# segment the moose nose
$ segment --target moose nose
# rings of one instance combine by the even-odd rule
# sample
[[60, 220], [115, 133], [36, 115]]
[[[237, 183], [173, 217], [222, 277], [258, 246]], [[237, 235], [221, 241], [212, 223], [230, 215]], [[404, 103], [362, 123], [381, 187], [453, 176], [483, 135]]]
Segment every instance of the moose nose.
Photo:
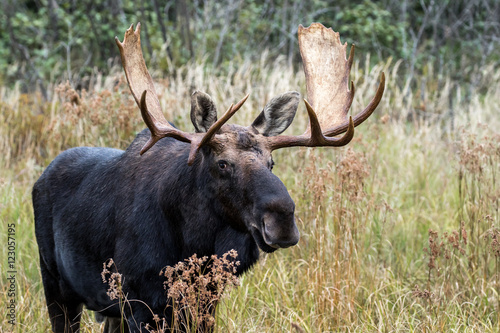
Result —
[[268, 211], [263, 215], [262, 224], [263, 222], [262, 234], [266, 244], [274, 248], [286, 248], [297, 244], [300, 238], [300, 234], [296, 225], [293, 212], [289, 213], [282, 213], [274, 211]]
[[255, 211], [254, 216], [260, 217], [259, 225], [255, 227], [260, 233], [261, 239], [270, 247], [275, 249], [280, 248], [286, 248], [294, 245], [298, 243], [300, 236], [294, 217], [295, 205], [286, 188], [279, 178], [267, 170], [260, 169], [256, 171], [254, 179], [258, 180], [256, 187], [261, 189], [255, 206], [254, 207]]

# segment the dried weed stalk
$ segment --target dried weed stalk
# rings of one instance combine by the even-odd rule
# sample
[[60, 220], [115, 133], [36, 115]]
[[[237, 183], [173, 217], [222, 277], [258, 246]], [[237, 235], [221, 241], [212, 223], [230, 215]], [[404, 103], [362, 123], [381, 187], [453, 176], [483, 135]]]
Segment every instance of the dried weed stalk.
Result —
[[429, 228], [429, 244], [428, 248], [424, 248], [424, 252], [428, 255], [427, 289], [431, 290], [433, 271], [435, 272], [434, 277], [435, 284], [441, 283], [444, 292], [450, 294], [450, 286], [461, 284], [460, 275], [456, 272], [457, 268], [457, 260], [461, 260], [466, 257], [466, 249], [468, 236], [463, 222], [460, 229], [449, 232], [444, 232], [442, 236], [439, 236], [438, 232]]
[[[55, 90], [62, 104], [62, 108], [58, 117], [53, 117], [49, 125], [49, 131], [53, 134], [54, 138], [69, 144], [79, 145], [93, 143], [92, 140], [99, 139], [102, 135], [102, 128], [113, 129], [105, 133], [112, 136], [115, 143], [120, 138], [129, 138], [134, 132], [134, 123], [130, 119], [134, 119], [137, 113], [137, 108], [133, 100], [128, 97], [128, 88], [121, 75], [112, 90], [93, 91], [89, 92], [83, 90], [79, 93], [68, 83], [59, 85]], [[82, 129], [76, 132], [68, 129], [73, 128]], [[66, 138], [69, 132], [74, 138]], [[90, 142], [84, 142], [88, 140], [92, 141]]]
[[491, 241], [490, 245], [490, 249], [491, 253], [495, 256], [496, 260], [500, 260], [500, 229], [497, 227], [492, 226], [487, 232], [485, 236], [485, 238], [489, 238]]
[[338, 175], [340, 179], [343, 192], [347, 195], [347, 200], [353, 203], [356, 203], [364, 199], [366, 195], [363, 189], [365, 180], [370, 174], [369, 166], [364, 156], [358, 153], [355, 153], [350, 147], [346, 151], [345, 155], [337, 166]]
[[[347, 322], [353, 322], [358, 315], [357, 308], [362, 265], [361, 257], [363, 249], [360, 240], [366, 229], [365, 225], [373, 205], [366, 202], [365, 186], [370, 170], [364, 155], [349, 148], [337, 151], [319, 150], [310, 153], [302, 158], [308, 163], [298, 172], [304, 176], [298, 180], [301, 194], [297, 209], [301, 211], [302, 219], [307, 226], [302, 229], [307, 231], [303, 238], [304, 242], [308, 244], [307, 253], [302, 256], [311, 258], [311, 267], [305, 275], [304, 283], [313, 286], [310, 292], [316, 295], [314, 305], [318, 312], [331, 319], [327, 325], [343, 325]], [[326, 331], [329, 326], [321, 328]]]
[[103, 270], [101, 273], [102, 281], [109, 286], [107, 293], [111, 300], [125, 300], [126, 296], [123, 291], [122, 274], [117, 272], [113, 272], [109, 270], [114, 264], [113, 259], [109, 259], [107, 262], [103, 263]]
[[207, 327], [213, 327], [215, 323], [215, 308], [217, 304], [221, 299], [225, 290], [239, 285], [239, 280], [235, 274], [240, 261], [236, 261], [237, 253], [234, 249], [219, 257], [213, 254], [210, 259], [206, 256], [198, 258], [196, 254], [172, 267], [168, 266], [159, 273], [166, 278], [164, 286], [167, 291], [167, 294], [172, 303], [174, 328], [182, 328], [174, 325], [182, 326], [189, 331], [193, 331], [193, 327], [198, 331], [202, 332]]
[[[196, 254], [173, 266], [167, 266], [159, 273], [166, 278], [164, 285], [172, 312], [173, 318], [165, 318], [153, 313], [153, 319], [156, 324], [154, 328], [147, 324], [145, 328], [149, 332], [154, 333], [177, 332], [210, 332], [215, 324], [215, 309], [218, 302], [222, 299], [224, 292], [235, 286], [239, 286], [239, 280], [236, 275], [237, 267], [240, 263], [237, 259], [237, 251], [231, 250], [220, 257], [215, 255], [198, 258]], [[109, 285], [107, 295], [113, 300], [119, 300], [123, 316], [124, 304], [130, 303], [122, 288], [123, 276], [117, 272], [114, 261], [110, 258], [107, 262], [103, 263], [102, 280]], [[109, 269], [115, 265], [115, 272]]]
[[420, 289], [418, 285], [415, 285], [412, 293], [413, 297], [419, 298], [425, 300], [430, 300], [430, 299], [435, 296], [428, 290], [427, 289], [421, 290]]
[[499, 216], [500, 188], [498, 181], [498, 174], [500, 162], [500, 134], [486, 135], [478, 139], [477, 135], [464, 132], [461, 136], [461, 140], [459, 144], [458, 155], [460, 168], [458, 174], [458, 180], [459, 184], [458, 191], [460, 202], [460, 206], [459, 217], [461, 221], [465, 221], [472, 241], [470, 245], [471, 249], [471, 253], [470, 268], [474, 270], [481, 266], [481, 256], [485, 261], [484, 251], [480, 248], [481, 240], [481, 236], [486, 234], [490, 228], [491, 223], [482, 223], [482, 216], [492, 216], [498, 221]]

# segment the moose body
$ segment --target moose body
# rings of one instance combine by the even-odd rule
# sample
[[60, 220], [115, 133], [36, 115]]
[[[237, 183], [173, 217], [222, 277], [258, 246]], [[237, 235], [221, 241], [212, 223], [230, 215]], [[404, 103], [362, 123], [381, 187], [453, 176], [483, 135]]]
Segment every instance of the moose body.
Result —
[[[272, 172], [272, 151], [290, 146], [343, 146], [352, 139], [355, 127], [369, 117], [380, 101], [384, 88], [383, 74], [375, 96], [365, 110], [347, 120], [347, 113], [353, 100], [354, 88], [348, 89], [348, 79], [353, 57], [353, 47], [349, 59], [345, 59], [346, 45], [341, 45], [338, 34], [320, 24], [313, 24], [308, 28], [299, 27], [299, 43], [306, 73], [308, 96], [316, 108], [305, 102], [310, 121], [308, 130], [301, 136], [280, 135], [293, 121], [299, 101], [298, 92], [288, 92], [272, 99], [249, 127], [225, 124], [242, 105], [248, 96], [233, 106], [219, 120], [214, 102], [206, 93], [196, 92], [191, 96], [191, 117], [196, 133], [183, 132], [168, 123], [164, 117], [152, 82], [142, 57], [139, 30], [128, 29], [123, 43], [117, 40], [128, 82], [148, 129], [141, 132], [125, 151], [107, 148], [74, 148], [60, 154], [46, 169], [33, 188], [36, 236], [39, 247], [41, 271], [53, 332], [62, 333], [78, 331], [81, 311], [84, 306], [106, 317], [105, 332], [120, 331], [120, 317], [124, 315], [126, 331], [143, 332], [147, 323], [154, 325], [153, 314], [163, 315], [167, 321], [171, 319], [171, 309], [159, 272], [166, 266], [175, 264], [195, 254], [199, 256], [221, 255], [236, 249], [240, 263], [235, 274], [245, 273], [258, 259], [260, 250], [269, 252], [295, 245], [300, 239], [294, 216], [294, 203], [282, 182]], [[123, 278], [123, 290], [129, 300], [136, 300], [123, 309], [107, 295], [107, 286], [102, 280], [103, 264], [111, 257]], [[332, 58], [328, 61], [318, 60], [318, 54]], [[201, 325], [199, 331], [211, 330]]]
[[[189, 144], [168, 138], [160, 141], [148, 154], [142, 156], [138, 153], [149, 137], [149, 130], [143, 130], [126, 151], [107, 148], [74, 148], [62, 153], [49, 166], [34, 186], [33, 193], [36, 233], [39, 245], [43, 280], [49, 309], [56, 325], [60, 322], [60, 332], [72, 324], [62, 319], [68, 317], [76, 323], [83, 305], [107, 317], [120, 318], [120, 307], [106, 294], [108, 286], [102, 282], [100, 273], [106, 260], [112, 257], [124, 279], [123, 287], [129, 299], [137, 299], [147, 303], [149, 309], [141, 303], [132, 303], [134, 323], [151, 323], [152, 313], [164, 314], [167, 307], [167, 299], [159, 272], [167, 265], [173, 265], [195, 253], [199, 256], [221, 255], [233, 249], [237, 251], [239, 263], [237, 275], [245, 271], [259, 258], [259, 242], [262, 249], [268, 252], [295, 244], [298, 240], [298, 232], [293, 219], [294, 204], [280, 180], [270, 172], [271, 163], [268, 159], [264, 166], [256, 160], [256, 153], [246, 151], [239, 154], [240, 158], [246, 154], [253, 164], [251, 170], [243, 163], [227, 165], [223, 171], [209, 150], [203, 151], [192, 166], [185, 165], [189, 152]], [[284, 220], [280, 231], [285, 237], [276, 236], [276, 245], [269, 246], [260, 235], [253, 235], [245, 218], [273, 214]], [[237, 134], [242, 149], [248, 149], [252, 135], [242, 131]], [[242, 182], [246, 182], [245, 191], [236, 193]]]

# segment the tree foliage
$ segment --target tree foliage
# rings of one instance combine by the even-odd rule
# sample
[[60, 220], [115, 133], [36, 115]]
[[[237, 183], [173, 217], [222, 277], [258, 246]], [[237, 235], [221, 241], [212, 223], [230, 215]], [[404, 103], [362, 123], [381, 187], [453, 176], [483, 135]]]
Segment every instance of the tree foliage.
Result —
[[0, 16], [0, 83], [11, 85], [19, 81], [25, 90], [40, 89], [44, 95], [46, 83], [67, 80], [76, 87], [86, 87], [92, 73], [96, 71], [106, 73], [118, 59], [118, 53], [113, 39], [116, 34], [120, 38], [131, 23], [141, 22], [144, 53], [148, 63], [154, 63], [156, 69], [163, 72], [173, 72], [178, 66], [191, 61], [203, 61], [210, 66], [218, 66], [223, 70], [229, 63], [249, 59], [260, 59], [265, 51], [271, 60], [277, 56], [285, 56], [290, 64], [297, 64], [299, 60], [296, 32], [299, 24], [306, 26], [315, 20], [340, 32], [343, 40], [356, 44], [362, 55], [370, 54], [372, 63], [389, 58], [402, 59], [410, 77], [426, 69], [423, 64], [433, 63], [438, 70], [455, 73], [457, 80], [477, 81], [477, 66], [500, 61], [498, 50], [500, 45], [500, 2], [493, 0], [383, 0], [375, 2], [364, 0], [315, 0], [311, 1], [291, 0], [225, 0], [221, 1], [209, 0], [186, 1], [182, 0], [155, 0], [140, 2], [125, 0], [18, 0], [2, 0], [2, 12]]

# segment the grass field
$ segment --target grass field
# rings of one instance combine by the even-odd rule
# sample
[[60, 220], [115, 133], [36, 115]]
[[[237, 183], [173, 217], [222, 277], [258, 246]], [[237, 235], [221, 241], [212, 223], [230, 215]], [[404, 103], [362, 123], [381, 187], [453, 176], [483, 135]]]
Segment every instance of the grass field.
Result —
[[[369, 69], [363, 63], [355, 63], [351, 75], [357, 87], [352, 110], [358, 113], [374, 94], [380, 73], [384, 71], [387, 77], [386, 92], [375, 114], [356, 130], [355, 138], [346, 149], [290, 149], [276, 152], [274, 173], [282, 179], [296, 203], [296, 213], [301, 239], [297, 246], [262, 257], [252, 270], [241, 278], [241, 286], [232, 290], [218, 309], [216, 332], [500, 332], [500, 116], [500, 73], [490, 66], [480, 69], [483, 75], [477, 89], [471, 90], [428, 68], [427, 76], [417, 78], [419, 90], [411, 90], [399, 73], [401, 64], [388, 62]], [[93, 78], [91, 91], [76, 93], [67, 85], [53, 85], [51, 101], [43, 101], [37, 94], [25, 95], [14, 89], [0, 88], [0, 232], [2, 236], [0, 298], [1, 307], [0, 332], [46, 332], [50, 330], [39, 270], [37, 246], [34, 235], [31, 188], [43, 170], [58, 153], [73, 146], [105, 146], [125, 148], [144, 125], [119, 68], [114, 76]], [[205, 69], [201, 64], [180, 68], [177, 75], [156, 80], [166, 118], [185, 130], [192, 130], [189, 118], [189, 95], [195, 88], [205, 91], [217, 101], [220, 112], [250, 92], [250, 98], [232, 122], [248, 125], [270, 98], [288, 90], [298, 90], [305, 96], [305, 79], [279, 59], [272, 63], [249, 63], [222, 74]], [[7, 238], [10, 232], [15, 239], [15, 298], [9, 296]], [[307, 123], [305, 108], [301, 105], [296, 119], [287, 133], [302, 133]], [[102, 328], [94, 322], [92, 314], [84, 312], [82, 332], [99, 332]], [[11, 326], [5, 305], [15, 299], [16, 325]]]

